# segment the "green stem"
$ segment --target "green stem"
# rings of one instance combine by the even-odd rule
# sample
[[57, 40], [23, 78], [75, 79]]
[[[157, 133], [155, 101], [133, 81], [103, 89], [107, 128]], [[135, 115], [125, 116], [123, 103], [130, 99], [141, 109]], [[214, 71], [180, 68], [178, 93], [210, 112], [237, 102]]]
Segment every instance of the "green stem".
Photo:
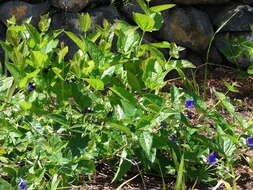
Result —
[[162, 179], [163, 186], [163, 190], [166, 190], [166, 188], [167, 190], [166, 185], [163, 174], [159, 160], [158, 159], [158, 164], [161, 175]]
[[209, 61], [209, 56], [212, 43], [215, 37], [228, 22], [240, 11], [238, 9], [234, 14], [229, 17], [228, 20], [225, 21], [216, 31], [212, 37], [209, 43], [206, 56], [206, 61], [204, 75], [204, 90], [203, 97], [205, 101], [206, 98], [207, 82], [207, 78], [208, 74], [207, 65]]

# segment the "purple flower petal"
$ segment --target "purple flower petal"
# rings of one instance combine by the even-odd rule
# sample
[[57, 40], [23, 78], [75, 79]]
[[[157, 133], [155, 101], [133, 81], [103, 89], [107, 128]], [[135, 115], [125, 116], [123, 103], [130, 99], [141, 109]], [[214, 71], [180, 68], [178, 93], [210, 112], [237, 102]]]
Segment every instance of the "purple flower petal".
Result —
[[185, 108], [193, 108], [195, 104], [194, 100], [186, 100], [185, 103]]
[[246, 144], [249, 146], [253, 146], [253, 137], [248, 137], [246, 140]]
[[192, 113], [187, 113], [188, 120], [189, 119], [193, 119], [193, 117]]
[[35, 89], [35, 85], [34, 85], [31, 83], [29, 83], [27, 87], [27, 90], [31, 92], [31, 91]]
[[162, 128], [166, 128], [166, 124], [163, 120], [161, 123]]
[[210, 154], [208, 156], [208, 162], [211, 166], [212, 165], [216, 163], [218, 159], [216, 154], [214, 153]]
[[26, 184], [27, 186], [27, 181], [26, 180], [22, 180], [20, 184], [19, 185], [20, 190], [25, 190]]
[[171, 135], [173, 136], [170, 136], [171, 141], [175, 142], [176, 144], [177, 139], [175, 135]]

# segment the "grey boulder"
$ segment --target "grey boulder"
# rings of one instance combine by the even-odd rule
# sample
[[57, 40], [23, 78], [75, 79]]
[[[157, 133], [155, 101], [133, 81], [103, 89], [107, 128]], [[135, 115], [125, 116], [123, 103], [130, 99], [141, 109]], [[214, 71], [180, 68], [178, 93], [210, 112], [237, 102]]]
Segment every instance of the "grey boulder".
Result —
[[231, 0], [173, 0], [174, 3], [183, 4], [189, 5], [198, 4], [221, 4], [229, 2]]
[[160, 31], [156, 32], [154, 36], [160, 40], [165, 40], [176, 43], [182, 46], [187, 47], [196, 52], [201, 53], [205, 51], [213, 34], [213, 28], [211, 23], [207, 14], [195, 8], [191, 7], [187, 7], [183, 8], [175, 7], [164, 12], [163, 17], [164, 15], [164, 24]]
[[49, 5], [47, 2], [38, 4], [32, 4], [20, 1], [9, 1], [0, 5], [0, 20], [5, 23], [7, 22], [7, 19], [12, 18], [10, 17], [15, 16], [17, 23], [19, 24], [25, 19], [32, 17], [32, 24], [36, 24], [39, 20], [41, 15], [47, 13], [49, 9], [50, 6]]

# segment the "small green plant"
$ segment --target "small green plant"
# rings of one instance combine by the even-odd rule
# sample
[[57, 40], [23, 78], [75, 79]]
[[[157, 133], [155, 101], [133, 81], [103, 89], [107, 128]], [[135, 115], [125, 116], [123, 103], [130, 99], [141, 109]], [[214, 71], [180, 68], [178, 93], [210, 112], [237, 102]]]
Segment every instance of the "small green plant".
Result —
[[[253, 51], [253, 42], [248, 40], [247, 40], [245, 36], [241, 36], [236, 38], [231, 38], [227, 39], [227, 41], [228, 47], [223, 49], [222, 48], [222, 53], [226, 56], [230, 58], [237, 66], [238, 69], [240, 69], [243, 67], [238, 63], [238, 59], [240, 56], [244, 56], [247, 58], [252, 58], [253, 56], [252, 49]], [[248, 65], [247, 73], [251, 75], [253, 74], [253, 66], [252, 62], [249, 62]], [[253, 25], [251, 25], [251, 31], [253, 34]]]

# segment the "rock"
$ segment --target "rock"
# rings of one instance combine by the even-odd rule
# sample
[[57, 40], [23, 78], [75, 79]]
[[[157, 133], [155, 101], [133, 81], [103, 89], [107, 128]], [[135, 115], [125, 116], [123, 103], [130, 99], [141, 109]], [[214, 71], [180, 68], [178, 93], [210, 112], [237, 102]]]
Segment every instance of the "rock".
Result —
[[135, 12], [141, 13], [143, 14], [144, 12], [140, 7], [136, 1], [134, 0], [132, 0], [128, 2], [127, 5], [128, 6], [123, 6], [119, 8], [119, 13], [129, 21], [133, 23], [133, 13], [137, 13]]
[[196, 4], [221, 4], [229, 2], [231, 0], [173, 0], [174, 3], [181, 4], [191, 5]]
[[[0, 39], [1, 41], [5, 41], [7, 27], [2, 23], [0, 23]], [[4, 51], [1, 45], [0, 47], [0, 64], [4, 63]]]
[[253, 0], [238, 0], [241, 2], [245, 4], [253, 4]]
[[89, 1], [87, 0], [51, 0], [52, 5], [57, 8], [67, 11], [73, 12], [77, 12], [81, 10], [85, 7], [87, 6]]
[[[243, 54], [240, 54], [237, 58], [233, 59], [227, 54], [234, 55], [236, 51], [235, 49], [231, 49], [231, 45], [234, 43], [232, 41], [235, 39], [243, 36], [246, 40], [252, 42], [253, 44], [253, 34], [249, 33], [242, 33], [238, 32], [240, 33], [232, 33], [234, 34], [228, 33], [222, 33], [217, 35], [215, 39], [215, 45], [218, 50], [225, 56], [228, 61], [235, 64], [239, 64], [239, 66], [243, 68], [247, 68], [250, 62], [253, 62], [253, 56], [247, 56]], [[251, 51], [244, 48], [242, 49], [249, 51]], [[225, 52], [227, 53], [224, 53]]]
[[21, 24], [22, 21], [27, 18], [32, 17], [32, 21], [31, 22], [32, 24], [36, 24], [39, 20], [41, 15], [45, 14], [49, 9], [49, 4], [45, 2], [46, 3], [34, 4], [30, 4], [25, 2], [17, 1], [10, 1], [0, 5], [0, 20], [5, 23], [6, 23], [8, 19], [12, 17], [12, 15], [15, 16], [18, 24]]
[[187, 47], [199, 53], [201, 53], [205, 51], [211, 38], [213, 34], [213, 29], [210, 21], [208, 16], [203, 12], [195, 8], [191, 7], [187, 7], [183, 8], [175, 7], [164, 12], [163, 17], [164, 15], [164, 24], [160, 31], [154, 33], [154, 37], [155, 37], [161, 40], [165, 40], [176, 43], [181, 46]]
[[[235, 5], [228, 6], [224, 8], [221, 8], [217, 11], [210, 13], [212, 20], [213, 24], [218, 28], [234, 14], [236, 14], [222, 29], [222, 31], [241, 32], [246, 31], [250, 31], [250, 29], [249, 25], [253, 24], [253, 8], [248, 5], [239, 5], [235, 4]], [[235, 13], [238, 12], [237, 14]]]
[[116, 8], [114, 8], [110, 6], [103, 6], [95, 9], [93, 9], [87, 12], [91, 15], [92, 20], [93, 18], [92, 23], [101, 25], [104, 19], [105, 19], [109, 21], [111, 23], [112, 23], [114, 19], [119, 19], [121, 18]]
[[51, 0], [52, 5], [57, 8], [61, 9], [68, 12], [78, 12], [85, 8], [86, 7], [91, 4], [103, 4], [109, 1], [107, 0], [104, 1], [100, 0]]
[[[224, 59], [221, 54], [215, 46], [212, 46], [209, 53], [208, 60], [209, 63], [220, 64], [222, 64], [224, 61]], [[206, 60], [206, 54], [203, 56], [204, 60]]]

